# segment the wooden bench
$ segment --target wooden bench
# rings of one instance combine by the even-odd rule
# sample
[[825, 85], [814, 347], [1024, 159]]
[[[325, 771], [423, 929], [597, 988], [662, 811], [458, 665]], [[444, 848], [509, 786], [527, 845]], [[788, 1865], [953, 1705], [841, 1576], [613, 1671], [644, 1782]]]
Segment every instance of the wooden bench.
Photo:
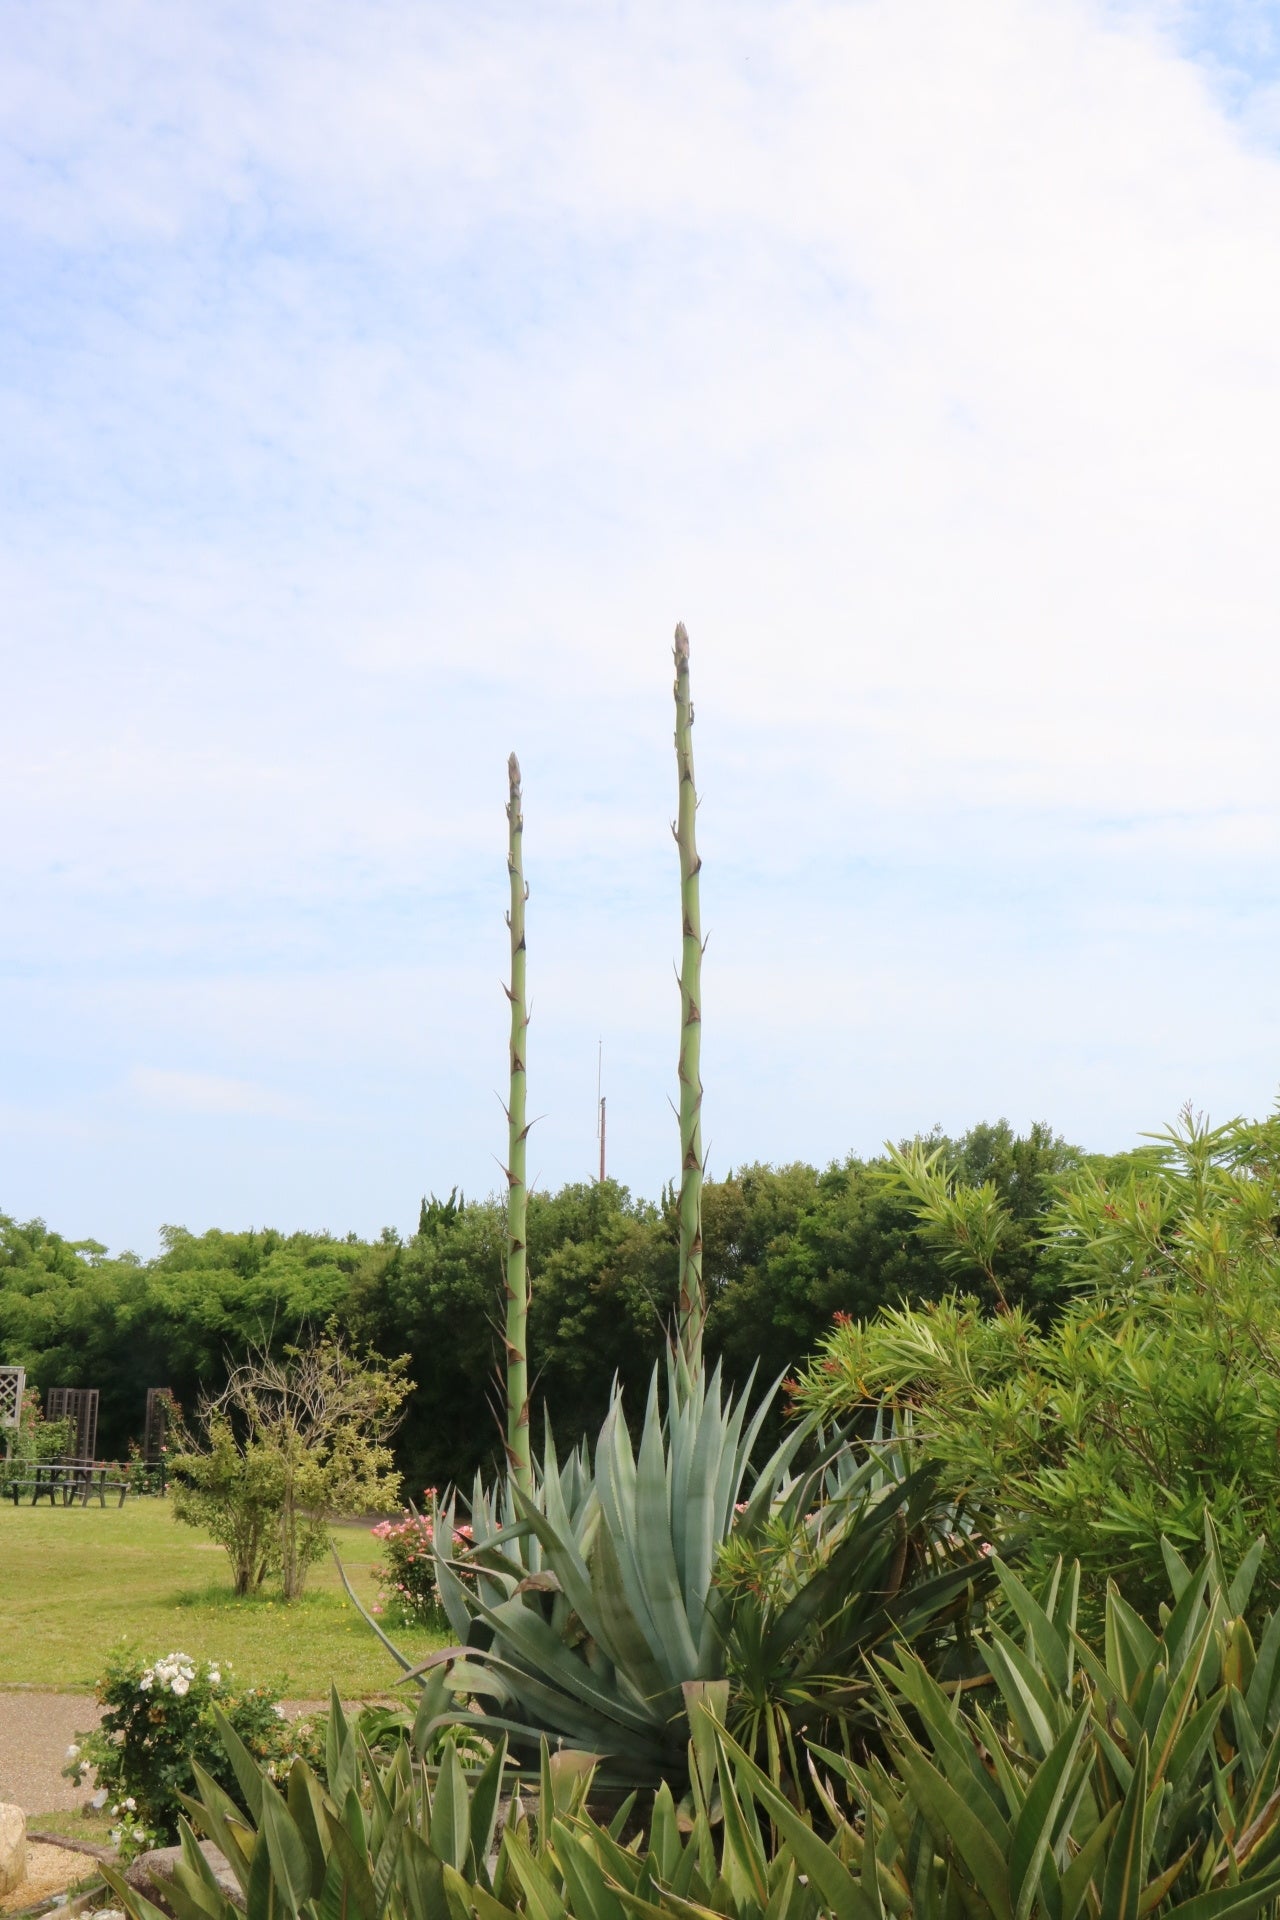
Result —
[[96, 1496], [101, 1507], [105, 1508], [107, 1491], [119, 1493], [118, 1506], [122, 1508], [128, 1491], [128, 1482], [113, 1476], [110, 1469], [89, 1463], [71, 1462], [36, 1466], [32, 1472], [9, 1479], [3, 1489], [17, 1507], [22, 1493], [30, 1491], [32, 1507], [46, 1497], [54, 1507], [60, 1502], [66, 1508], [77, 1501], [86, 1508], [91, 1496]]

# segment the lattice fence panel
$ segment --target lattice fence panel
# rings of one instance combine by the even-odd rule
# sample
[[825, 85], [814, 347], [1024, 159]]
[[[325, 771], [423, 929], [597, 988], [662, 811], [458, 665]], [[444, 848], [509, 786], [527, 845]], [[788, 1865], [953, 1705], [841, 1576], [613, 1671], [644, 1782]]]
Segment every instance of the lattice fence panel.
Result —
[[154, 1388], [147, 1391], [146, 1418], [143, 1452], [146, 1462], [152, 1466], [158, 1463], [167, 1438], [173, 1404], [172, 1394], [169, 1388]]
[[0, 1429], [15, 1429], [19, 1426], [22, 1402], [25, 1385], [25, 1369], [18, 1367], [0, 1367]]
[[54, 1388], [49, 1390], [45, 1412], [49, 1420], [68, 1420], [73, 1424], [70, 1443], [64, 1455], [66, 1460], [91, 1461], [95, 1457], [98, 1416], [99, 1389]]

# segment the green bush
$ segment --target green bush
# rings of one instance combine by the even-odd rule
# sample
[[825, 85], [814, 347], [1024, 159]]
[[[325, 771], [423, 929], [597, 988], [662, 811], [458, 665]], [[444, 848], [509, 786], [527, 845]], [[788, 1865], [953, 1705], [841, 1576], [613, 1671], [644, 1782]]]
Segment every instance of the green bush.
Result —
[[236, 1595], [255, 1591], [269, 1572], [278, 1572], [285, 1600], [301, 1595], [309, 1568], [329, 1549], [328, 1521], [333, 1517], [386, 1509], [398, 1497], [400, 1482], [388, 1443], [412, 1383], [405, 1378], [405, 1359], [387, 1363], [378, 1355], [357, 1356], [330, 1327], [324, 1335], [285, 1349], [282, 1359], [260, 1346], [235, 1370], [220, 1396], [200, 1402], [195, 1433], [177, 1422], [171, 1468], [174, 1518], [206, 1529], [229, 1552]]
[[226, 1663], [199, 1663], [177, 1651], [146, 1665], [134, 1654], [112, 1660], [95, 1694], [106, 1710], [99, 1728], [79, 1735], [68, 1753], [64, 1774], [82, 1783], [91, 1776], [108, 1797], [109, 1810], [121, 1823], [117, 1842], [125, 1853], [175, 1840], [183, 1796], [195, 1792], [197, 1764], [217, 1781], [230, 1785], [234, 1774], [218, 1732], [214, 1710], [222, 1712], [245, 1748], [271, 1777], [282, 1777], [296, 1756], [320, 1757], [319, 1733], [312, 1721], [288, 1723], [271, 1688], [240, 1688]]
[[[983, 1529], [1019, 1534], [1034, 1578], [1043, 1578], [1058, 1557], [1083, 1567], [1082, 1618], [1100, 1621], [1109, 1579], [1149, 1619], [1165, 1593], [1164, 1538], [1185, 1554], [1197, 1552], [1208, 1512], [1216, 1518], [1228, 1560], [1240, 1560], [1258, 1535], [1266, 1538], [1257, 1605], [1269, 1604], [1280, 1589], [1280, 1125], [1210, 1127], [1186, 1114], [1121, 1181], [1081, 1173], [1044, 1220], [1045, 1256], [1076, 1290], [1064, 1313], [1046, 1329], [1017, 1306], [991, 1312], [963, 1296], [835, 1325], [797, 1385], [797, 1404], [830, 1418], [864, 1417], [885, 1403], [916, 1430], [921, 1451], [940, 1468], [943, 1489]], [[898, 1185], [914, 1198], [922, 1230], [950, 1259], [958, 1279], [985, 1272], [997, 1291], [1009, 1218], [994, 1188], [955, 1188], [937, 1159], [919, 1151], [898, 1157]]]

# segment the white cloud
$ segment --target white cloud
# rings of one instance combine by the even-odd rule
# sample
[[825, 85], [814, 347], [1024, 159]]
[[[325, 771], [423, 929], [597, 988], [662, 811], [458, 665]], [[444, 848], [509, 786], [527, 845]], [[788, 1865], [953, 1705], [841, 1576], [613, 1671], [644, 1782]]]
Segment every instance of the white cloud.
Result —
[[297, 1118], [301, 1110], [299, 1102], [255, 1082], [202, 1073], [138, 1067], [129, 1074], [129, 1090], [145, 1103], [172, 1112], [195, 1115]]
[[[1265, 139], [1266, 88], [1234, 119], [1213, 71], [1178, 52], [1179, 12], [1061, 0], [874, 0], [599, 9], [326, 4], [95, 9], [53, 0], [7, 16], [0, 207], [24, 297], [0, 332], [10, 725], [0, 775], [8, 888], [31, 906], [12, 935], [23, 966], [51, 971], [29, 1072], [73, 1028], [91, 1061], [152, 1058], [204, 1007], [230, 1085], [334, 1052], [350, 1064], [334, 1109], [402, 1129], [416, 1099], [458, 1101], [458, 1078], [501, 1049], [489, 1000], [457, 983], [501, 966], [502, 767], [513, 744], [525, 762], [540, 1004], [560, 1046], [610, 1021], [632, 1066], [610, 1114], [659, 1112], [669, 1073], [668, 634], [678, 614], [693, 632], [707, 880], [723, 1019], [736, 1021], [714, 1131], [729, 1158], [873, 1143], [889, 1110], [929, 1120], [1016, 1097], [1101, 1139], [1185, 1091], [1243, 1106], [1277, 1076], [1242, 1036], [1266, 1016], [1265, 951], [1276, 840], [1280, 429], [1280, 160]], [[398, 1106], [361, 1088], [358, 1049], [385, 1090], [418, 1010], [456, 1049]], [[1186, 1018], [1144, 1038], [1138, 981], [1156, 971]], [[1046, 985], [1026, 925], [1052, 930], [1054, 1042], [1035, 1054]], [[489, 1158], [480, 1118], [453, 1133], [473, 1187]], [[890, 1038], [834, 1057], [823, 1031], [865, 1032], [878, 1013]], [[655, 1118], [635, 1178], [656, 1187], [664, 1150]], [[551, 1119], [547, 1177], [577, 1162]], [[861, 1004], [845, 1022], [849, 950]], [[1123, 944], [1100, 961], [1099, 918]], [[381, 1004], [341, 1014], [348, 990]]]

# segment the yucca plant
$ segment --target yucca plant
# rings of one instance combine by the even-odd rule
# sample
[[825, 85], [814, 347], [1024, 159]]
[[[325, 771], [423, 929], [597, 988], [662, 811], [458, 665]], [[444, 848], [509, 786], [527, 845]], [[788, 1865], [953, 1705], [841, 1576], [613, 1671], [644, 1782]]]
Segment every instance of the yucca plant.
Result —
[[[1006, 1566], [997, 1575], [1020, 1636], [993, 1627], [979, 1645], [993, 1685], [984, 1705], [942, 1688], [908, 1650], [882, 1663], [880, 1688], [887, 1756], [861, 1764], [828, 1751], [813, 1755], [837, 1850], [865, 1867], [872, 1853], [886, 1906], [896, 1912], [949, 1905], [994, 1920], [1113, 1920], [1168, 1913], [1194, 1920], [1270, 1910], [1280, 1895], [1280, 1616], [1274, 1616], [1256, 1653], [1240, 1615], [1256, 1570], [1256, 1556], [1228, 1581], [1211, 1537], [1205, 1560], [1194, 1574], [1171, 1552], [1176, 1598], [1155, 1633], [1112, 1590], [1103, 1653], [1097, 1654], [1074, 1632], [1079, 1575], [1058, 1573], [1034, 1596]], [[762, 1779], [756, 1793], [786, 1835], [792, 1817]]]

